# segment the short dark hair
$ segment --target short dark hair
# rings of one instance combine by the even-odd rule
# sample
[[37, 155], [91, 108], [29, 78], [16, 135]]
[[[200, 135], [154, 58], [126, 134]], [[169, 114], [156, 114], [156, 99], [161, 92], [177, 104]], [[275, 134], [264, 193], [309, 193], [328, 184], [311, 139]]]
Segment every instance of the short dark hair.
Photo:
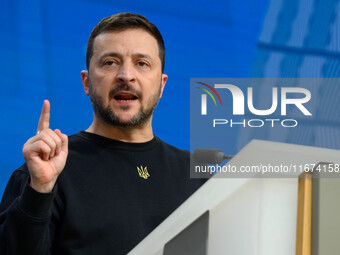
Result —
[[94, 39], [100, 34], [104, 32], [111, 31], [123, 31], [127, 29], [134, 28], [140, 28], [151, 34], [157, 41], [159, 50], [159, 55], [161, 62], [162, 68], [162, 72], [164, 72], [165, 58], [165, 49], [164, 42], [162, 36], [157, 27], [143, 16], [138, 14], [125, 12], [126, 13], [120, 13], [107, 17], [103, 19], [96, 25], [92, 31], [88, 40], [86, 56], [86, 66], [89, 71], [90, 61], [93, 55], [93, 49]]

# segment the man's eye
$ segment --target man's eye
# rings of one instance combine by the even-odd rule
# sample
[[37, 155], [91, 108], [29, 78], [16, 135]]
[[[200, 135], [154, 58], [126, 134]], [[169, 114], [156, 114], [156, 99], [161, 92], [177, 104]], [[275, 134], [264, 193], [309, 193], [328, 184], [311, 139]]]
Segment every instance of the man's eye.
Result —
[[109, 65], [110, 66], [114, 64], [114, 61], [110, 60], [107, 61], [106, 62], [105, 60], [104, 65]]
[[143, 61], [138, 61], [138, 65], [142, 67], [145, 67], [149, 65], [145, 62]]

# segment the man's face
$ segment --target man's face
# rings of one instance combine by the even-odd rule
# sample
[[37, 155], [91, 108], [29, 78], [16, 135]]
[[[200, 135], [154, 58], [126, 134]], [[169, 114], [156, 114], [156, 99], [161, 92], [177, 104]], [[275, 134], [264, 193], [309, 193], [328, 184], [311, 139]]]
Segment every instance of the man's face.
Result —
[[90, 66], [89, 71], [82, 71], [82, 78], [86, 94], [90, 96], [94, 111], [96, 116], [108, 124], [116, 126], [137, 127], [151, 122], [152, 113], [156, 106], [162, 94], [167, 78], [161, 71], [161, 61], [159, 57], [158, 45], [156, 39], [144, 30], [140, 29], [128, 29], [128, 30], [116, 32], [106, 32], [99, 35], [95, 38], [94, 45], [94, 52], [90, 62]]

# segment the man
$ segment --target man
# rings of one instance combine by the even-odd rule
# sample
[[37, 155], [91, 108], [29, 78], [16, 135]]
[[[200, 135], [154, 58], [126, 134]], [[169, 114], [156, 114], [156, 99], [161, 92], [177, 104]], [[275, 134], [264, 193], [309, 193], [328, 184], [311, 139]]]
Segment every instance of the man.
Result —
[[153, 135], [152, 128], [152, 114], [163, 92], [167, 77], [164, 73], [164, 42], [158, 29], [143, 16], [130, 13], [121, 13], [103, 19], [93, 30], [88, 41], [86, 62], [88, 70], [80, 72], [86, 95], [90, 96], [94, 113], [93, 123], [87, 130], [68, 137], [59, 130], [49, 129], [50, 103], [45, 99], [43, 106], [36, 135], [28, 140], [22, 149], [26, 163], [13, 173], [7, 186], [0, 207], [0, 254], [126, 254], [160, 223], [201, 185], [201, 181], [189, 179], [189, 153], [172, 147]]

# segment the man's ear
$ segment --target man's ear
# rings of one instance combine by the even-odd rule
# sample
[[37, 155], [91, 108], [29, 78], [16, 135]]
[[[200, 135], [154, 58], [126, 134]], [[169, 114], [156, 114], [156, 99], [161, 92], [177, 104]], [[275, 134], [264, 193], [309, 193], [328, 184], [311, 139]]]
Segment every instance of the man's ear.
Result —
[[162, 97], [163, 91], [168, 78], [169, 77], [165, 74], [162, 74], [161, 83], [161, 88], [160, 99]]
[[87, 96], [88, 94], [89, 96], [89, 82], [88, 71], [86, 70], [82, 70], [81, 73], [81, 77], [84, 90]]

